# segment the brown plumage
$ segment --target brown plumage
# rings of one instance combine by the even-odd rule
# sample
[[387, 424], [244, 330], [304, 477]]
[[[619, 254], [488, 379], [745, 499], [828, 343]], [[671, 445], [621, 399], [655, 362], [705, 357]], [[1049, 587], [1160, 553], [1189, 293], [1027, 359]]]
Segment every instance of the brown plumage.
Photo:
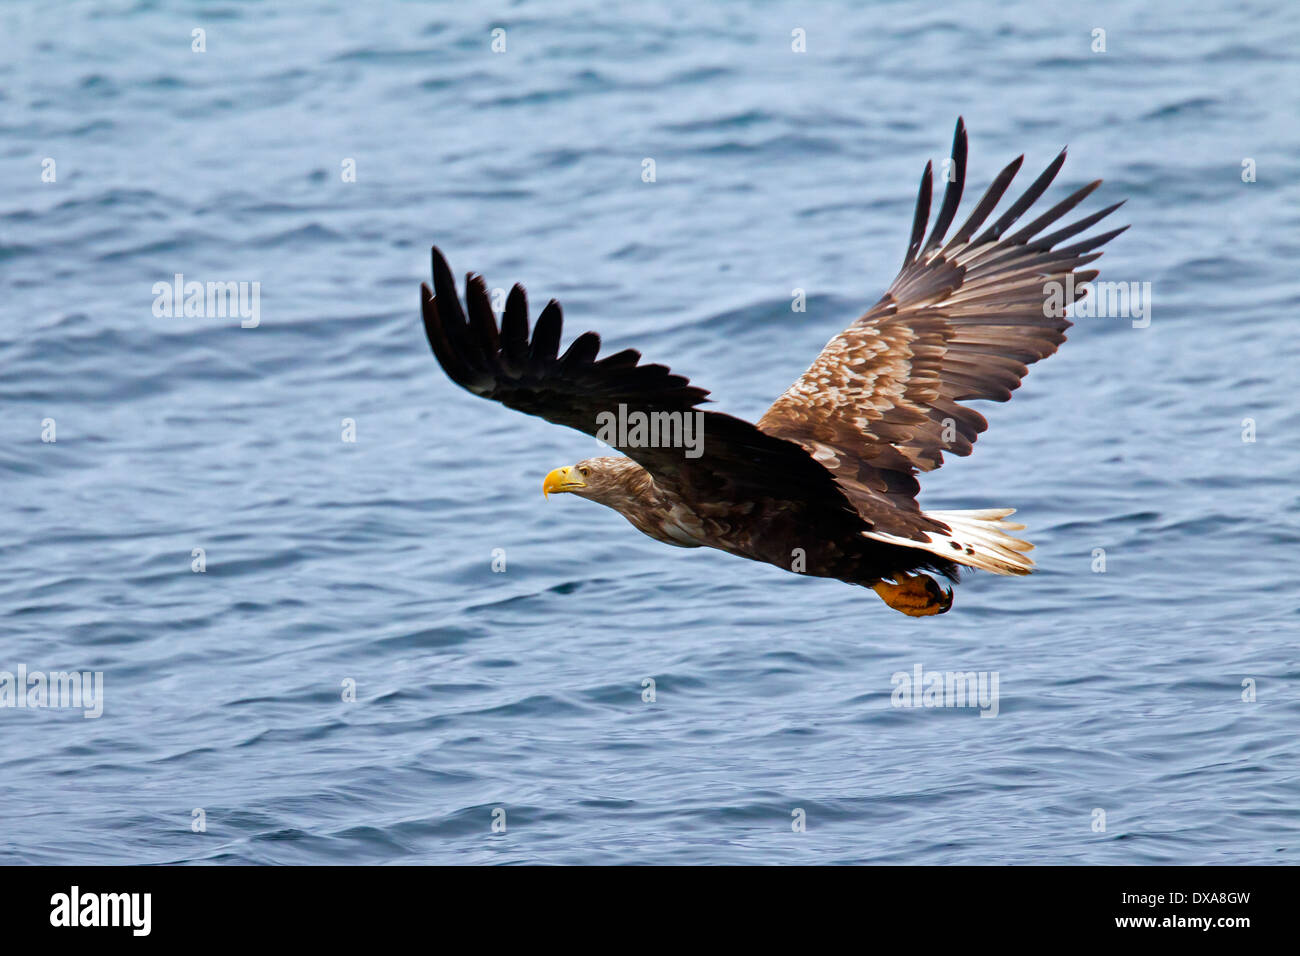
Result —
[[[828, 344], [806, 372], [754, 424], [699, 407], [709, 393], [661, 365], [643, 363], [631, 348], [599, 359], [599, 336], [586, 331], [559, 355], [562, 320], [558, 302], [547, 303], [530, 335], [523, 287], [512, 287], [498, 328], [482, 277], [470, 274], [466, 283], [467, 319], [445, 259], [433, 248], [433, 289], [422, 285], [423, 320], [431, 347], [449, 377], [477, 395], [602, 438], [629, 457], [591, 459], [548, 474], [544, 488], [589, 498], [618, 510], [642, 532], [672, 545], [711, 547], [792, 570], [872, 587], [889, 605], [914, 617], [944, 612], [952, 597], [919, 570], [931, 570], [956, 581], [960, 564], [1010, 575], [1030, 573], [1029, 545], [1004, 533], [1022, 527], [1003, 521], [1012, 509], [959, 512], [921, 512], [916, 474], [941, 466], [944, 452], [966, 456], [988, 422], [962, 401], [1009, 399], [1033, 363], [1055, 352], [1071, 323], [1051, 303], [1051, 282], [1081, 294], [1098, 272], [1081, 268], [1101, 256], [1097, 249], [1124, 229], [1061, 246], [1118, 208], [1120, 202], [1042, 235], [1101, 184], [1098, 179], [1070, 195], [1015, 232], [1009, 231], [1041, 196], [1065, 162], [1064, 151], [998, 219], [981, 231], [1022, 164], [1023, 155], [1004, 168], [955, 234], [945, 239], [963, 195], [967, 147], [965, 126], [959, 118], [953, 145], [953, 174], [930, 234], [931, 164], [924, 171], [904, 266], [882, 299]], [[689, 415], [702, 426], [702, 448], [654, 447], [631, 429], [610, 441], [609, 418], [629, 412], [680, 422]]]

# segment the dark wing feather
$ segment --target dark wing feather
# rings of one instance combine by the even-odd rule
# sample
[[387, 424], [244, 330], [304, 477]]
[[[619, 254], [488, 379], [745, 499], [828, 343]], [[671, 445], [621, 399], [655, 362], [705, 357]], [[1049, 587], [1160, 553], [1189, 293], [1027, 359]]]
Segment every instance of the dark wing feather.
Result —
[[493, 316], [486, 285], [480, 276], [470, 275], [466, 283], [467, 318], [456, 292], [450, 269], [438, 249], [432, 250], [434, 288], [422, 285], [421, 303], [426, 334], [433, 352], [450, 378], [467, 390], [517, 410], [595, 436], [599, 430], [598, 414], [626, 405], [627, 411], [699, 413], [703, 416], [703, 454], [689, 459], [681, 448], [616, 447], [650, 471], [658, 482], [693, 502], [730, 503], [739, 508], [760, 497], [787, 502], [811, 520], [825, 518], [869, 529], [826, 470], [814, 462], [799, 444], [761, 431], [753, 424], [721, 413], [696, 409], [709, 394], [661, 364], [640, 364], [640, 353], [630, 348], [599, 359], [600, 338], [594, 331], [581, 334], [561, 356], [559, 352], [563, 321], [559, 304], [553, 300], [542, 310], [529, 337], [526, 297], [521, 286], [515, 285], [508, 296], [499, 331]]
[[1062, 284], [1072, 275], [1077, 299], [1098, 272], [1080, 269], [1102, 255], [1095, 250], [1124, 230], [1120, 228], [1062, 248], [1059, 243], [1088, 229], [1119, 207], [1118, 203], [1037, 239], [1100, 185], [1100, 179], [1081, 188], [1013, 234], [1006, 234], [1047, 190], [1066, 160], [1064, 150], [994, 224], [972, 239], [997, 206], [1024, 161], [1020, 156], [1000, 172], [963, 225], [945, 242], [962, 194], [967, 149], [965, 125], [959, 118], [953, 145], [954, 179], [949, 181], [938, 218], [923, 249], [932, 193], [930, 164], [921, 182], [908, 250], [901, 270], [883, 299], [830, 342], [806, 373], [775, 402], [757, 424], [763, 431], [796, 441], [830, 469], [862, 515], [890, 533], [914, 537], [933, 526], [917, 507], [915, 473], [940, 467], [945, 451], [965, 456], [988, 423], [981, 414], [958, 403], [976, 399], [1006, 401], [1018, 387], [1029, 365], [1055, 352], [1071, 323], [1060, 314], [1049, 314], [1049, 281]]

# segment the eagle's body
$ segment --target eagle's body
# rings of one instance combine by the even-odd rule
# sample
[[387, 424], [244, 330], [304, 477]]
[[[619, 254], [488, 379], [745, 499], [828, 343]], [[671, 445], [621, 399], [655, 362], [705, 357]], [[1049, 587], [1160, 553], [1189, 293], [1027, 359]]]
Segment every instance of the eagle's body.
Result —
[[708, 393], [660, 365], [639, 364], [640, 354], [629, 349], [598, 360], [599, 337], [585, 332], [560, 355], [561, 313], [553, 299], [541, 313], [530, 338], [524, 290], [513, 286], [498, 328], [481, 276], [467, 277], [467, 319], [443, 256], [433, 249], [434, 290], [422, 286], [423, 321], [432, 349], [451, 379], [476, 394], [608, 440], [601, 417], [630, 409], [648, 416], [699, 415], [704, 443], [693, 452], [637, 440], [635, 432], [611, 443], [628, 458], [593, 458], [549, 473], [543, 490], [578, 494], [619, 511], [642, 533], [679, 547], [710, 547], [794, 571], [872, 587], [889, 605], [914, 617], [944, 612], [952, 601], [923, 570], [956, 580], [960, 565], [1006, 574], [1029, 574], [1028, 543], [1007, 535], [1009, 509], [924, 513], [916, 502], [916, 473], [939, 467], [945, 451], [965, 456], [988, 422], [962, 403], [974, 399], [1006, 401], [1034, 362], [1051, 354], [1065, 338], [1063, 288], [1080, 297], [1097, 272], [1078, 269], [1102, 254], [1094, 251], [1123, 229], [1060, 247], [1118, 207], [1118, 203], [1046, 235], [1040, 234], [1101, 184], [1089, 183], [1013, 234], [1008, 230], [1043, 194], [1064, 162], [1064, 151], [1007, 211], [980, 233], [1024, 158], [1003, 169], [963, 225], [946, 240], [965, 185], [966, 135], [960, 119], [953, 145], [953, 175], [927, 241], [932, 172], [926, 165], [904, 267], [882, 299], [830, 342], [809, 368], [755, 424], [698, 407]]
[[[631, 459], [608, 457], [586, 460], [559, 472], [588, 469], [583, 486], [567, 490], [618, 511], [638, 530], [659, 541], [680, 547], [708, 547], [791, 570], [806, 566], [806, 573], [871, 586], [901, 570], [914, 570], [920, 566], [910, 549], [867, 539], [852, 522], [843, 522], [812, 540], [798, 522], [797, 513], [778, 498], [757, 497], [742, 503], [703, 501], [689, 502], [670, 489], [659, 486], [650, 473]], [[956, 578], [956, 564], [936, 559], [923, 566]]]

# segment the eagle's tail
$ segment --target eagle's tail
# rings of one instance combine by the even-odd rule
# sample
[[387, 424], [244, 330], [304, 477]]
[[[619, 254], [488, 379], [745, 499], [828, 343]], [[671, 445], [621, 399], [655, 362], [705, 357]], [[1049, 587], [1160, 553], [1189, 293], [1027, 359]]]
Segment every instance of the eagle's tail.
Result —
[[1015, 513], [1015, 509], [1006, 508], [964, 511], [945, 511], [925, 512], [926, 516], [941, 522], [949, 527], [950, 535], [930, 533], [931, 545], [928, 549], [957, 563], [1005, 575], [1023, 575], [1031, 573], [1034, 562], [1024, 553], [1035, 547], [1029, 542], [1014, 537], [1004, 532], [1022, 530], [1025, 525], [1002, 520]]
[[925, 516], [945, 525], [949, 530], [947, 534], [937, 531], [925, 532], [925, 540], [911, 539], [874, 531], [864, 532], [866, 537], [933, 553], [955, 563], [1006, 575], [1027, 575], [1033, 570], [1033, 561], [1023, 553], [1033, 549], [1034, 545], [1004, 533], [1023, 529], [1024, 525], [1002, 520], [1015, 513], [1013, 508], [976, 510], [925, 512]]

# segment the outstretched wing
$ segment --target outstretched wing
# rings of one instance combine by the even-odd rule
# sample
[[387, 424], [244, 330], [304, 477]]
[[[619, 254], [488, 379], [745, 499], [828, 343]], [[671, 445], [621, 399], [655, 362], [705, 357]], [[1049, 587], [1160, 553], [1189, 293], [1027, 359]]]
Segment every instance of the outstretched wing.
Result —
[[466, 281], [467, 319], [445, 259], [436, 247], [432, 251], [434, 289], [421, 285], [423, 324], [432, 350], [449, 377], [467, 390], [517, 410], [593, 435], [599, 433], [601, 412], [618, 415], [620, 404], [626, 412], [699, 414], [703, 431], [699, 457], [688, 457], [686, 448], [612, 444], [652, 473], [658, 483], [694, 502], [733, 503], [740, 507], [761, 497], [783, 501], [807, 514], [861, 523], [858, 514], [826, 470], [814, 462], [800, 445], [759, 430], [753, 424], [721, 413], [698, 410], [708, 393], [660, 364], [640, 364], [640, 353], [630, 348], [598, 359], [601, 338], [594, 332], [584, 332], [559, 355], [562, 320], [560, 305], [552, 299], [541, 312], [530, 335], [525, 292], [518, 283], [509, 291], [499, 329], [483, 278], [470, 273]]
[[937, 219], [926, 240], [932, 190], [930, 163], [922, 176], [911, 237], [902, 269], [882, 299], [825, 347], [808, 370], [771, 406], [757, 424], [764, 432], [796, 441], [832, 472], [862, 514], [893, 533], [914, 537], [932, 526], [916, 505], [916, 472], [940, 467], [945, 451], [965, 456], [988, 423], [981, 414], [959, 403], [975, 399], [1007, 401], [1031, 364], [1053, 353], [1065, 338], [1064, 306], [1085, 294], [1080, 286], [1096, 277], [1097, 270], [1080, 270], [1102, 254], [1094, 251], [1127, 227], [1067, 245], [1060, 244], [1088, 229], [1123, 204], [1117, 203], [1043, 236], [1043, 231], [1063, 217], [1101, 184], [1098, 179], [1071, 194], [1016, 232], [1008, 232], [1042, 195], [1064, 164], [1065, 150], [990, 227], [976, 234], [995, 209], [1023, 161], [1023, 154], [1001, 171], [955, 235], [944, 241], [962, 199], [968, 143], [963, 120], [958, 120], [952, 150], [952, 172]]

